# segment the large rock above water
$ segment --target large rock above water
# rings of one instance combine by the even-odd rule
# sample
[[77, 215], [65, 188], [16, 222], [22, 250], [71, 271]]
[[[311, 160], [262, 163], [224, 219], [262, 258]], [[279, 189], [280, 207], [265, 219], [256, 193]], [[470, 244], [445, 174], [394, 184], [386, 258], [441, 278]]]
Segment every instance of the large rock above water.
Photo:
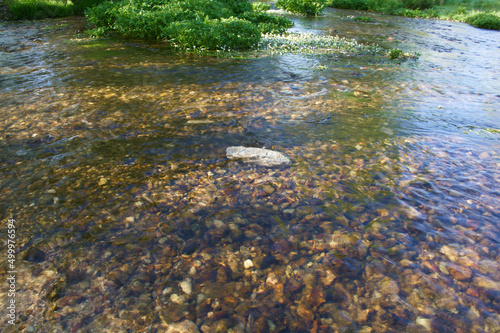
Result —
[[283, 164], [290, 164], [291, 160], [286, 156], [279, 152], [262, 148], [247, 147], [239, 146], [231, 146], [226, 149], [226, 154], [229, 159], [241, 159], [245, 162], [250, 163], [255, 163], [264, 166], [275, 166]]

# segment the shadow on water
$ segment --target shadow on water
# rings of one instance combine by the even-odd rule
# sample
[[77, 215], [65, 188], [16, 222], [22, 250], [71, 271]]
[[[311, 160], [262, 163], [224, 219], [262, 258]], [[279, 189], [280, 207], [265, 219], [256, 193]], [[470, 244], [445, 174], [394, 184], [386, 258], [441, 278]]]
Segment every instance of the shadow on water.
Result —
[[[381, 57], [341, 53], [327, 56], [258, 54], [246, 60], [180, 54], [161, 43], [116, 39], [86, 40], [74, 31], [82, 29], [81, 19], [2, 24], [9, 39], [17, 33], [17, 44], [6, 38], [2, 41], [0, 107], [1, 217], [17, 219], [18, 323], [28, 330], [161, 331], [191, 322], [204, 331], [272, 332], [333, 331], [493, 331], [498, 328], [499, 256], [498, 203], [498, 80], [492, 73], [497, 67], [498, 35], [455, 23], [406, 19], [369, 14], [375, 22], [362, 24], [351, 19], [357, 12], [330, 10], [323, 18], [295, 18], [297, 30], [339, 35], [390, 48], [398, 47], [422, 53], [420, 60], [397, 64]], [[226, 159], [225, 148], [239, 145], [270, 148], [289, 155], [293, 164], [272, 168]], [[7, 299], [5, 285], [0, 292]]]

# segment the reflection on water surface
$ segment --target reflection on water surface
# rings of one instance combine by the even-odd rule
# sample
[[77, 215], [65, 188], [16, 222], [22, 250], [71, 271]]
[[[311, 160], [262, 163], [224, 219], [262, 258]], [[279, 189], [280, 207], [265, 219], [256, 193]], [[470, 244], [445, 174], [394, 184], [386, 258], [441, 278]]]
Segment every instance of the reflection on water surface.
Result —
[[[500, 330], [499, 301], [500, 286], [499, 233], [498, 79], [492, 73], [498, 69], [498, 33], [449, 22], [414, 20], [373, 15], [374, 23], [353, 22], [348, 11], [331, 11], [322, 18], [296, 20], [298, 30], [313, 30], [420, 52], [419, 61], [396, 64], [380, 56], [330, 55], [324, 57], [261, 54], [251, 59], [225, 59], [175, 53], [165, 45], [115, 39], [97, 40], [77, 39], [84, 23], [78, 19], [1, 24], [6, 36], [18, 36], [18, 44], [2, 42], [0, 91], [2, 220], [16, 219], [17, 326], [6, 325], [7, 310], [2, 307], [5, 331], [111, 332], [144, 331], [161, 332], [181, 326], [190, 332], [492, 332]], [[288, 167], [268, 168], [226, 159], [225, 147], [237, 145], [271, 148], [289, 155], [294, 162]], [[7, 300], [8, 285], [1, 288], [3, 300]]]

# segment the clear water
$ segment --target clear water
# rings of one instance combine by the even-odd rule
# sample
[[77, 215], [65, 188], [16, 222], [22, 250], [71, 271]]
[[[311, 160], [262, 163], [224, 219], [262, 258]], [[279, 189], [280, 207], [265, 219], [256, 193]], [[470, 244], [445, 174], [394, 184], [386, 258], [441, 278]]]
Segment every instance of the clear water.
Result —
[[[419, 60], [396, 63], [382, 57], [345, 54], [318, 57], [298, 55], [267, 55], [238, 59], [179, 54], [164, 44], [125, 39], [87, 40], [80, 32], [86, 24], [79, 18], [1, 24], [5, 46], [0, 55], [0, 120], [1, 216], [5, 226], [9, 219], [16, 219], [17, 325], [6, 325], [7, 309], [2, 307], [2, 325], [10, 332], [28, 328], [40, 332], [160, 332], [173, 323], [190, 320], [202, 331], [267, 332], [492, 332], [500, 330], [499, 191], [500, 84], [499, 79], [500, 33], [451, 22], [408, 19], [349, 11], [330, 10], [323, 18], [294, 18], [295, 30], [337, 35], [422, 54]], [[237, 145], [271, 148], [286, 154], [294, 161], [289, 167], [268, 168], [226, 159], [225, 148]], [[376, 23], [356, 23], [349, 16], [370, 15]], [[2, 300], [9, 300], [7, 284], [1, 288]], [[16, 36], [18, 43], [5, 44], [5, 36]], [[6, 253], [4, 273], [9, 271]], [[249, 258], [254, 267], [244, 268]]]

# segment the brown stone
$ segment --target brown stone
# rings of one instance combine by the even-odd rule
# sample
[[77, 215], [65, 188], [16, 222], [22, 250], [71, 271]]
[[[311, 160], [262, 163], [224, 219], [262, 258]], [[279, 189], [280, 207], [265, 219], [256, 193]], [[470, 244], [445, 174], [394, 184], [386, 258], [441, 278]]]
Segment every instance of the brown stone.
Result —
[[469, 288], [466, 290], [466, 294], [470, 296], [477, 297], [479, 297], [479, 294], [477, 290], [473, 288]]
[[309, 321], [313, 321], [314, 319], [314, 313], [305, 305], [301, 303], [297, 307], [297, 314], [304, 319]]
[[465, 267], [452, 263], [448, 263], [450, 264], [447, 264], [448, 271], [449, 271], [453, 278], [460, 281], [469, 279], [472, 275], [472, 271], [467, 267]]
[[367, 321], [369, 316], [369, 314], [373, 311], [370, 309], [366, 309], [358, 313], [357, 317], [357, 321], [360, 323], [363, 323]]
[[474, 284], [478, 287], [496, 291], [500, 291], [500, 282], [489, 279], [488, 277], [477, 274], [474, 279]]
[[322, 288], [317, 286], [313, 287], [307, 298], [307, 304], [313, 308], [314, 309], [315, 309], [326, 301], [324, 297], [324, 292]]
[[380, 292], [384, 294], [395, 294], [399, 293], [399, 287], [397, 282], [387, 277], [385, 277], [379, 281], [378, 284]]

